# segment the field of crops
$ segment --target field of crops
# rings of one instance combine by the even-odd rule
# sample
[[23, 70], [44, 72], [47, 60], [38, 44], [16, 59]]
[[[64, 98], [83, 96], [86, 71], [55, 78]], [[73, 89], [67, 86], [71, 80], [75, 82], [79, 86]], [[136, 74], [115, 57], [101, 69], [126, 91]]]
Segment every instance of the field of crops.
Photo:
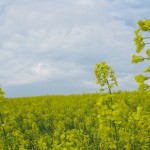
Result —
[[121, 150], [150, 150], [150, 92], [139, 93], [137, 92], [119, 92], [110, 95], [108, 94], [88, 94], [63, 96], [45, 96], [21, 98], [5, 99], [0, 99], [0, 150], [71, 150], [108, 150], [112, 149]]

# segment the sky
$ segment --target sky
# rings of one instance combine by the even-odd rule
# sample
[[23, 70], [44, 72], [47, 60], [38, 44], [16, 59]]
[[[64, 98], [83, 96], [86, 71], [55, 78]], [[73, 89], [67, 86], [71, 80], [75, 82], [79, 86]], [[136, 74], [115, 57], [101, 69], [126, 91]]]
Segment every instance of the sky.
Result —
[[144, 62], [134, 66], [131, 62], [132, 55], [135, 53], [135, 48], [133, 40], [135, 36], [134, 31], [138, 28], [137, 24], [138, 20], [142, 20], [149, 19], [150, 9], [150, 0], [67, 0], [0, 0], [0, 85], [6, 93], [6, 97], [17, 97], [41, 95], [54, 94], [69, 94], [99, 92], [99, 87], [96, 83], [94, 72], [96, 63], [104, 61], [114, 69], [118, 84], [115, 90], [137, 90], [137, 85], [134, 79], [135, 75], [143, 71]]

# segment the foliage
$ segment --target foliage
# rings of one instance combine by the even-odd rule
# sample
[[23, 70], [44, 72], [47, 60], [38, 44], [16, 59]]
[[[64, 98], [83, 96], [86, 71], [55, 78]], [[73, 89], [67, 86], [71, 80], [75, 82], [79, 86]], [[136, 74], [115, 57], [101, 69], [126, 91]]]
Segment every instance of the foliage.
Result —
[[1, 87], [0, 88], [0, 98], [4, 98], [5, 92], [4, 93]]
[[122, 91], [122, 93], [118, 93], [110, 95], [108, 95], [99, 98], [97, 105], [99, 109], [98, 115], [99, 121], [99, 133], [101, 142], [100, 145], [100, 149], [106, 150], [110, 149], [121, 150], [148, 150], [150, 147], [150, 111], [148, 107], [150, 106], [150, 93], [146, 93], [146, 91], [144, 94], [135, 92], [130, 93], [128, 92], [123, 93]]
[[97, 63], [95, 69], [95, 75], [97, 80], [96, 83], [100, 85], [101, 89], [100, 87], [100, 91], [104, 91], [104, 90], [108, 89], [110, 94], [111, 94], [112, 91], [111, 90], [113, 87], [118, 85], [116, 79], [115, 74], [111, 67], [106, 64], [108, 63], [104, 62], [100, 62], [102, 63]]
[[[149, 43], [150, 35], [146, 36], [150, 31], [150, 20], [147, 20], [143, 21], [139, 20], [138, 23], [139, 27], [135, 32], [136, 38], [135, 36], [134, 42], [136, 46], [136, 53], [140, 53], [145, 48], [147, 49], [146, 51], [146, 55], [145, 57], [141, 56], [135, 55], [132, 56], [132, 63], [135, 64], [140, 63], [138, 62], [143, 62], [145, 60], [150, 60], [150, 49], [148, 49], [146, 47], [150, 42]], [[139, 90], [146, 90], [150, 89], [150, 86], [148, 84], [144, 83], [145, 81], [149, 79], [149, 77], [148, 76], [144, 76], [140, 74], [141, 75], [136, 76], [135, 79], [139, 84]], [[146, 73], [150, 73], [150, 66], [148, 67], [143, 71]], [[143, 37], [144, 36], [146, 37]]]
[[103, 94], [85, 94], [81, 95], [59, 96], [47, 96], [23, 98], [3, 99], [0, 106], [1, 114], [0, 119], [0, 149], [5, 150], [43, 150], [102, 150], [114, 149], [125, 150], [148, 150], [150, 145], [150, 100], [150, 92], [145, 92], [144, 94], [136, 92], [119, 92], [121, 93]]
[[84, 95], [56, 96], [46, 96], [36, 97], [22, 98], [6, 99], [2, 100], [0, 107], [1, 112], [0, 129], [0, 149], [5, 150], [11, 149], [16, 150], [63, 150], [96, 149], [94, 150], [98, 149], [99, 145], [98, 125], [97, 116], [97, 111], [95, 105], [99, 95], [97, 94], [82, 94]]

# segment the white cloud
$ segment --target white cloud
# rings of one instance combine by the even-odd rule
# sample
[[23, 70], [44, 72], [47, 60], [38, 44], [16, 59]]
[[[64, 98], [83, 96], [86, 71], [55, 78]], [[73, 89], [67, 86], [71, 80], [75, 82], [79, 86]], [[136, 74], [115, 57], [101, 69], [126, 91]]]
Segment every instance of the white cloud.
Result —
[[136, 87], [137, 89], [137, 85], [134, 79], [135, 74], [128, 73], [124, 73], [121, 75], [122, 76], [117, 79], [119, 85], [116, 89], [124, 90], [124, 89], [128, 90], [132, 90]]
[[1, 8], [2, 7], [10, 3], [9, 2], [8, 0], [1, 0], [0, 3]]
[[93, 0], [77, 0], [78, 4], [83, 5], [92, 5], [93, 4]]
[[88, 88], [93, 91], [93, 88], [94, 90], [100, 88], [98, 87], [100, 86], [95, 84], [97, 83], [92, 80], [83, 80], [80, 86], [82, 86], [84, 88]]
[[[86, 72], [85, 71], [82, 67], [72, 63], [69, 64], [65, 62], [46, 62], [46, 61], [34, 63], [34, 61], [24, 62], [20, 60], [20, 62], [11, 59], [6, 65], [2, 65], [3, 72], [0, 73], [1, 80], [2, 85], [9, 86], [19, 85], [30, 84], [37, 83], [35, 82], [48, 81], [49, 79], [49, 82], [53, 80], [54, 80], [57, 82], [60, 78], [65, 80], [66, 79], [75, 78], [83, 76], [85, 76]], [[10, 67], [13, 66], [15, 67]]]
[[[1, 64], [0, 69], [3, 70], [0, 74], [1, 83], [4, 85], [20, 85], [48, 81], [56, 81], [56, 85], [59, 78], [71, 80], [77, 81], [81, 81], [84, 87], [91, 87], [95, 90], [95, 85], [93, 72], [95, 63], [102, 61], [107, 61], [113, 68], [117, 69], [118, 76], [122, 89], [128, 89], [128, 87], [136, 88], [132, 75], [132, 64], [126, 62], [131, 62], [131, 55], [135, 52], [135, 48], [133, 45], [134, 31], [136, 27], [136, 23], [138, 19], [145, 19], [150, 12], [149, 8], [142, 3], [148, 4], [149, 0], [139, 1], [141, 0], [136, 1], [122, 0], [124, 1], [115, 0], [111, 1], [107, 0], [98, 1], [94, 0], [78, 0], [76, 1], [68, 0], [64, 2], [57, 1], [51, 0], [53, 1], [44, 0], [46, 1], [32, 1], [26, 0], [20, 1], [16, 0], [12, 1], [7, 0], [0, 2], [0, 6], [5, 6], [5, 8], [0, 15], [0, 53], [1, 51], [0, 60]], [[127, 77], [118, 74], [122, 71], [127, 74]], [[133, 85], [123, 84], [128, 81]], [[139, 70], [135, 67], [134, 73]], [[69, 89], [73, 91], [73, 87]], [[61, 85], [65, 87], [64, 83]], [[141, 2], [141, 8], [139, 6]]]
[[44, 77], [45, 76], [49, 76], [51, 72], [52, 73], [56, 71], [58, 70], [53, 68], [49, 69], [47, 63], [46, 65], [42, 63], [39, 63], [35, 65], [32, 70], [33, 70], [33, 74], [34, 72], [38, 77], [38, 75]]

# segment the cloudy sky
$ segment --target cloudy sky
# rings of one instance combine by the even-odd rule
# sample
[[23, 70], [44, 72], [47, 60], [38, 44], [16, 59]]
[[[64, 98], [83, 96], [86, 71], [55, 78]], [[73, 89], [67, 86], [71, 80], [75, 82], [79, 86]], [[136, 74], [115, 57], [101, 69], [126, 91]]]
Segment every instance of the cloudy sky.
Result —
[[134, 80], [134, 77], [137, 73], [142, 72], [144, 64], [135, 65], [131, 64], [131, 58], [135, 51], [135, 47], [133, 42], [134, 36], [134, 31], [137, 27], [137, 22], [140, 18], [142, 20], [149, 19], [150, 9], [150, 0], [62, 0], [0, 0], [0, 79], [0, 83], [6, 93], [6, 97], [29, 96], [34, 95], [57, 94], [65, 94], [93, 92], [99, 91], [99, 87], [95, 81], [94, 69], [97, 62], [106, 61], [115, 71], [119, 85], [117, 89], [126, 90], [134, 90], [138, 87]]

